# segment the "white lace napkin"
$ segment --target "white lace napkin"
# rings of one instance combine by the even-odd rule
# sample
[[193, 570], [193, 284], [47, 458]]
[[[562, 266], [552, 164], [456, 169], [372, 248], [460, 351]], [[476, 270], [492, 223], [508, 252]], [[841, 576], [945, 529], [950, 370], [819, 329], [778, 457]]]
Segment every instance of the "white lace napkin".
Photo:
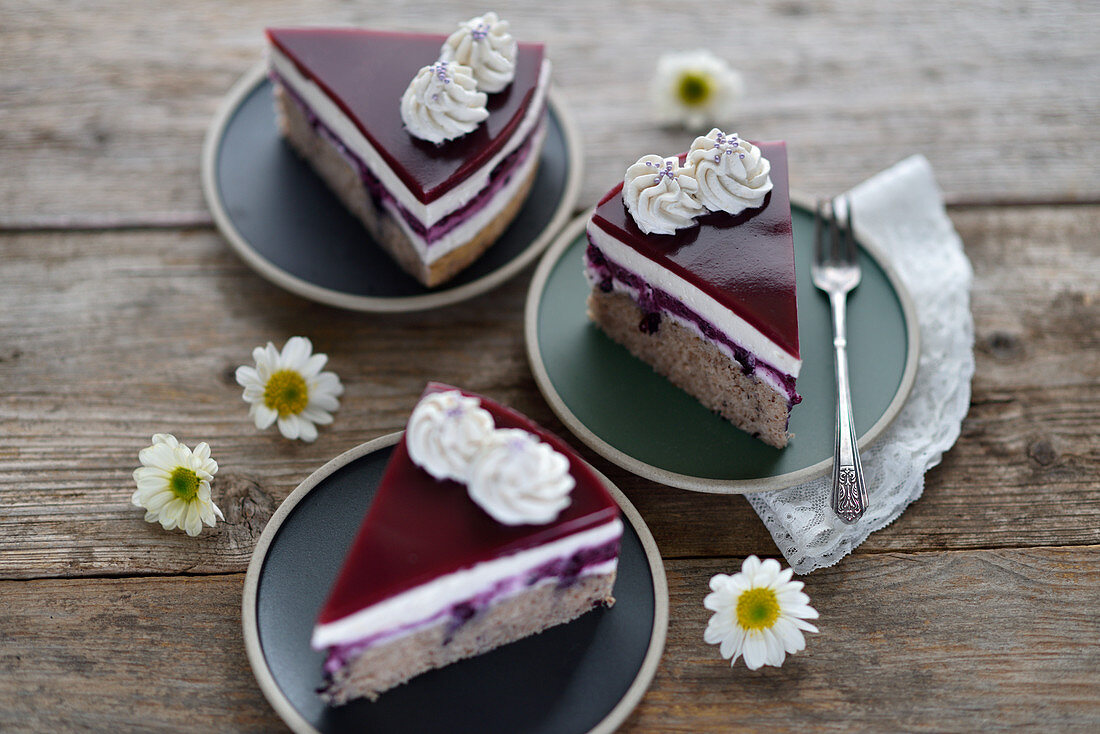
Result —
[[827, 476], [790, 489], [747, 495], [750, 501], [795, 572], [802, 574], [835, 564], [871, 534], [894, 521], [923, 492], [925, 472], [939, 463], [944, 452], [956, 442], [970, 400], [970, 382], [974, 371], [972, 318], [969, 308], [972, 271], [959, 238], [947, 216], [928, 161], [919, 155], [908, 158], [850, 190], [856, 233], [878, 243], [914, 298], [920, 326], [920, 355], [917, 377], [910, 396], [894, 422], [861, 454], [869, 496], [869, 508], [857, 523], [847, 526], [834, 516], [828, 504], [831, 477]]

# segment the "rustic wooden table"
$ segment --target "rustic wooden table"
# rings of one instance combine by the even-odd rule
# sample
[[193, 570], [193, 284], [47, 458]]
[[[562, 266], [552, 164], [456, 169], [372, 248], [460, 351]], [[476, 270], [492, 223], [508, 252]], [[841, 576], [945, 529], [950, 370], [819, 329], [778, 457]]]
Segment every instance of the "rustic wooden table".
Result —
[[[479, 298], [436, 312], [380, 316], [334, 310], [283, 293], [245, 267], [214, 229], [198, 184], [204, 130], [230, 84], [262, 56], [264, 25], [330, 22], [440, 31], [477, 10], [454, 3], [109, 0], [57, 3], [8, 0], [0, 9], [0, 731], [279, 730], [282, 726], [260, 693], [245, 659], [240, 621], [243, 574], [258, 535], [276, 506], [314, 467], [363, 441], [400, 429], [427, 378], [443, 379], [511, 404], [553, 429], [563, 430], [534, 386], [523, 347], [522, 307], [531, 271]], [[584, 135], [587, 170], [580, 205], [590, 205], [641, 151], [682, 147], [683, 136], [653, 126], [643, 91], [660, 50], [705, 45], [728, 57], [749, 79], [739, 131], [788, 139], [794, 188], [813, 196], [837, 193], [914, 151], [930, 158], [975, 271], [976, 373], [971, 407], [957, 445], [928, 476], [923, 498], [838, 565], [805, 578], [822, 631], [780, 669], [730, 669], [704, 641], [706, 580], [752, 553], [777, 557], [777, 548], [743, 498], [676, 491], [634, 477], [582, 450], [630, 496], [649, 524], [665, 559], [672, 601], [668, 643], [655, 681], [623, 731], [850, 730], [1100, 729], [1100, 171], [1091, 155], [1100, 144], [1099, 9], [1089, 2], [918, 3], [737, 2], [496, 3], [519, 34], [548, 42], [556, 80]], [[338, 420], [310, 446], [253, 430], [232, 374], [254, 345], [308, 334], [347, 385]], [[137, 451], [162, 430], [211, 445], [220, 466], [213, 493], [228, 519], [194, 539], [147, 524], [129, 502]]]

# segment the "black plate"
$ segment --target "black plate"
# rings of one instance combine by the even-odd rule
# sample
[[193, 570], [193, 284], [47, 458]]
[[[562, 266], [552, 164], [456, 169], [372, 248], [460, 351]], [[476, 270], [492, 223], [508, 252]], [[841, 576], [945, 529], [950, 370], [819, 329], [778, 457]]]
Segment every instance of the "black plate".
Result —
[[227, 97], [208, 134], [203, 163], [203, 182], [208, 204], [220, 229], [240, 256], [262, 276], [299, 295], [333, 305], [365, 311], [391, 311], [430, 308], [468, 298], [496, 286], [521, 269], [538, 254], [567, 219], [575, 201], [580, 176], [578, 147], [560, 104], [551, 92], [548, 130], [533, 188], [519, 214], [498, 241], [477, 261], [443, 286], [429, 290], [399, 268], [370, 238], [361, 223], [342, 204], [311, 168], [282, 140], [276, 126], [271, 82], [259, 67], [244, 77]]
[[656, 578], [652, 568], [657, 549], [639, 516], [617, 489], [612, 488], [624, 511], [624, 532], [613, 608], [592, 611], [579, 619], [482, 655], [423, 675], [382, 695], [376, 702], [360, 700], [338, 708], [327, 708], [317, 695], [324, 656], [308, 646], [313, 624], [374, 494], [398, 433], [338, 457], [305, 481], [276, 514], [257, 547], [246, 583], [244, 625], [251, 662], [266, 695], [288, 724], [297, 730], [442, 733], [475, 732], [580, 732], [610, 730], [624, 719], [647, 687], [663, 645], [667, 616], [667, 592], [658, 556]]

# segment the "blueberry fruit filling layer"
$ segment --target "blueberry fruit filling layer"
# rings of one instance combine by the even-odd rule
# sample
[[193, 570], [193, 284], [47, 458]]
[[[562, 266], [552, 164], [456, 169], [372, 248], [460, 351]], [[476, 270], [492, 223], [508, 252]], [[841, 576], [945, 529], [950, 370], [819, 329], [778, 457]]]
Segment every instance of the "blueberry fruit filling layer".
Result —
[[541, 124], [536, 126], [518, 148], [502, 160], [491, 172], [488, 185], [472, 199], [428, 228], [398, 202], [357, 155], [348, 148], [328, 127], [299, 95], [275, 72], [270, 72], [271, 77], [299, 107], [314, 130], [332, 144], [354, 166], [377, 207], [384, 202], [398, 211], [408, 226], [430, 246], [487, 206], [495, 197], [498, 192], [508, 184], [514, 173], [527, 159], [531, 153], [534, 140], [541, 130]]
[[620, 538], [598, 546], [581, 549], [571, 555], [545, 563], [515, 577], [499, 581], [485, 591], [453, 605], [426, 619], [416, 621], [346, 644], [330, 647], [324, 669], [331, 674], [341, 669], [352, 659], [375, 644], [431, 626], [447, 619], [447, 631], [444, 638], [445, 645], [461, 627], [495, 604], [502, 600], [544, 583], [555, 583], [558, 588], [568, 588], [593, 569], [616, 559], [619, 554]]
[[789, 407], [800, 403], [802, 398], [795, 389], [795, 378], [762, 361], [675, 297], [661, 289], [653, 287], [638, 275], [607, 259], [603, 252], [590, 239], [585, 254], [586, 269], [593, 284], [603, 292], [608, 293], [614, 290], [614, 283], [618, 282], [632, 291], [632, 298], [644, 314], [638, 328], [644, 333], [653, 334], [659, 331], [663, 314], [674, 316], [694, 326], [706, 339], [724, 346], [733, 356], [744, 374], [751, 375], [759, 371], [767, 372], [772, 381], [782, 386], [787, 395]]

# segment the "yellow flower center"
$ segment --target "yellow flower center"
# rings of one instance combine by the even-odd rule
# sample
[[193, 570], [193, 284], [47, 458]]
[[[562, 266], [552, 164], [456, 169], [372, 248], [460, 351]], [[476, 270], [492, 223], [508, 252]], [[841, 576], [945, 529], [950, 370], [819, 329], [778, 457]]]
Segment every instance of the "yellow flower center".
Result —
[[744, 629], [757, 631], [770, 628], [775, 623], [779, 616], [780, 608], [776, 594], [771, 588], [759, 587], [744, 591], [738, 598], [736, 612], [739, 625]]
[[298, 372], [293, 370], [284, 369], [273, 373], [267, 382], [264, 393], [264, 402], [267, 407], [277, 412], [280, 417], [299, 414], [307, 407], [309, 400], [309, 391], [304, 378]]
[[169, 478], [169, 486], [172, 492], [180, 499], [189, 502], [196, 497], [200, 482], [196, 472], [190, 469], [178, 465], [172, 472]]
[[678, 93], [680, 101], [687, 106], [699, 106], [705, 104], [710, 98], [713, 92], [714, 81], [711, 76], [700, 72], [690, 71], [684, 73], [680, 78]]

